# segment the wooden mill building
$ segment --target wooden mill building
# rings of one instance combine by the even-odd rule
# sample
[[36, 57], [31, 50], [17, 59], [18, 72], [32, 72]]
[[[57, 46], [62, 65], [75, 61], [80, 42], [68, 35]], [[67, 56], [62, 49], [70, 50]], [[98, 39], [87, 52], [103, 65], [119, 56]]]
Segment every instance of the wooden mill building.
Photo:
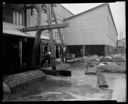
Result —
[[[32, 8], [26, 9], [26, 7], [32, 4], [4, 4], [3, 7], [3, 11], [2, 15], [3, 21], [3, 27], [2, 44], [2, 48], [1, 53], [2, 51], [2, 65], [4, 65], [4, 69], [6, 69], [5, 74], [17, 73], [18, 72], [30, 70], [32, 53], [33, 52], [34, 38], [35, 40], [36, 31], [32, 31], [26, 32], [21, 31], [22, 28], [36, 26], [37, 24], [37, 12], [35, 8]], [[58, 23], [63, 23], [64, 18], [67, 18], [73, 16], [73, 14], [65, 8], [59, 4], [56, 4], [56, 8], [55, 6], [54, 9], [55, 13]], [[40, 54], [39, 57], [39, 64], [40, 62], [40, 58], [43, 58], [40, 56], [46, 52], [44, 51], [47, 51], [49, 39], [49, 34], [48, 30], [44, 30], [46, 31], [42, 31], [41, 36], [40, 48], [38, 49], [40, 50], [38, 54]], [[53, 32], [53, 38], [55, 42], [56, 46], [56, 57], [60, 57], [60, 50], [59, 52], [60, 45], [61, 43], [59, 38], [57, 29], [54, 29]], [[41, 16], [41, 25], [48, 25], [47, 15], [46, 8], [44, 8], [42, 6]], [[42, 5], [43, 4], [36, 4], [37, 7], [41, 7]], [[61, 28], [61, 32], [63, 35], [63, 28]], [[53, 24], [55, 23], [53, 19]]]
[[[108, 55], [114, 53], [117, 43], [117, 38], [118, 34], [117, 31], [113, 18], [110, 8], [109, 4], [103, 4], [101, 5], [73, 16], [66, 19], [65, 20], [66, 23], [69, 23], [69, 27], [64, 29], [64, 39], [67, 45], [69, 53], [75, 54], [76, 56], [77, 57], [82, 55], [83, 52], [83, 55]], [[83, 50], [85, 51], [82, 51]]]

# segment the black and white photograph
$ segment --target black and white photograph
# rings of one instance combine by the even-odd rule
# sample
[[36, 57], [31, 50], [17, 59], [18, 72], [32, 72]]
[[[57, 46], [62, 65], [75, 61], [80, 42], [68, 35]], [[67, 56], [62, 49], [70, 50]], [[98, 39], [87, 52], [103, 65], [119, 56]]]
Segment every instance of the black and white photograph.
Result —
[[2, 79], [3, 95], [2, 102], [28, 101], [82, 101], [108, 101], [125, 102], [127, 101], [126, 97], [127, 93], [126, 88], [126, 1], [115, 1], [113, 2], [103, 2], [81, 3], [22, 3], [18, 4], [3, 2], [2, 5], [2, 36], [1, 40], [2, 48], [1, 46]]

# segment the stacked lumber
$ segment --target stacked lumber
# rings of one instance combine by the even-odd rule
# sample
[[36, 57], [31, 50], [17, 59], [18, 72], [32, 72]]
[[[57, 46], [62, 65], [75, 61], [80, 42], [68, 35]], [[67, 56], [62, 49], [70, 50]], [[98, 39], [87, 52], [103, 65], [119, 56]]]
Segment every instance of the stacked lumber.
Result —
[[101, 88], [108, 88], [108, 86], [104, 76], [102, 72], [98, 71], [97, 72], [97, 76], [98, 86]]
[[103, 66], [99, 66], [98, 69], [100, 69], [104, 72], [108, 72], [117, 73], [122, 73], [126, 72], [126, 62], [110, 62], [108, 63]]
[[42, 71], [38, 70], [32, 70], [34, 71], [30, 71], [16, 74], [5, 76], [7, 77], [3, 77], [5, 78], [3, 79], [5, 83], [9, 86], [11, 90], [22, 85], [26, 83], [28, 83], [35, 79], [43, 77], [47, 77], [46, 76]]

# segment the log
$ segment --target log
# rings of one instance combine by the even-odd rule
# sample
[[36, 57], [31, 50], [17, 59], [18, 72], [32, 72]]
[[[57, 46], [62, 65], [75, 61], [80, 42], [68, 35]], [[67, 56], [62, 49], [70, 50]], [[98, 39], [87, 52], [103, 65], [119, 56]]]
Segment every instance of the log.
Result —
[[7, 76], [4, 78], [4, 81], [11, 89], [12, 90], [20, 86], [30, 82], [38, 78], [43, 78], [41, 77], [45, 78], [46, 76], [42, 71], [38, 70], [34, 70], [32, 71], [31, 71], [20, 73]]
[[104, 76], [102, 72], [98, 71], [97, 73], [97, 77], [98, 85], [100, 88], [108, 88], [108, 86]]

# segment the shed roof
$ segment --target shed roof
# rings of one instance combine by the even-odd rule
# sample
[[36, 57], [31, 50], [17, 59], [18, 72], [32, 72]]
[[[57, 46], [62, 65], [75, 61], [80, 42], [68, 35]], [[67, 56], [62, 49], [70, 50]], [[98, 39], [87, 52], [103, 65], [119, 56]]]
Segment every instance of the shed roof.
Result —
[[[31, 38], [35, 38], [36, 31], [28, 32], [23, 32], [18, 29], [20, 29], [24, 27], [25, 26], [19, 26], [12, 24], [4, 22], [3, 23], [3, 33], [10, 35], [18, 36]], [[41, 39], [48, 39], [50, 38], [42, 34], [41, 37]]]

